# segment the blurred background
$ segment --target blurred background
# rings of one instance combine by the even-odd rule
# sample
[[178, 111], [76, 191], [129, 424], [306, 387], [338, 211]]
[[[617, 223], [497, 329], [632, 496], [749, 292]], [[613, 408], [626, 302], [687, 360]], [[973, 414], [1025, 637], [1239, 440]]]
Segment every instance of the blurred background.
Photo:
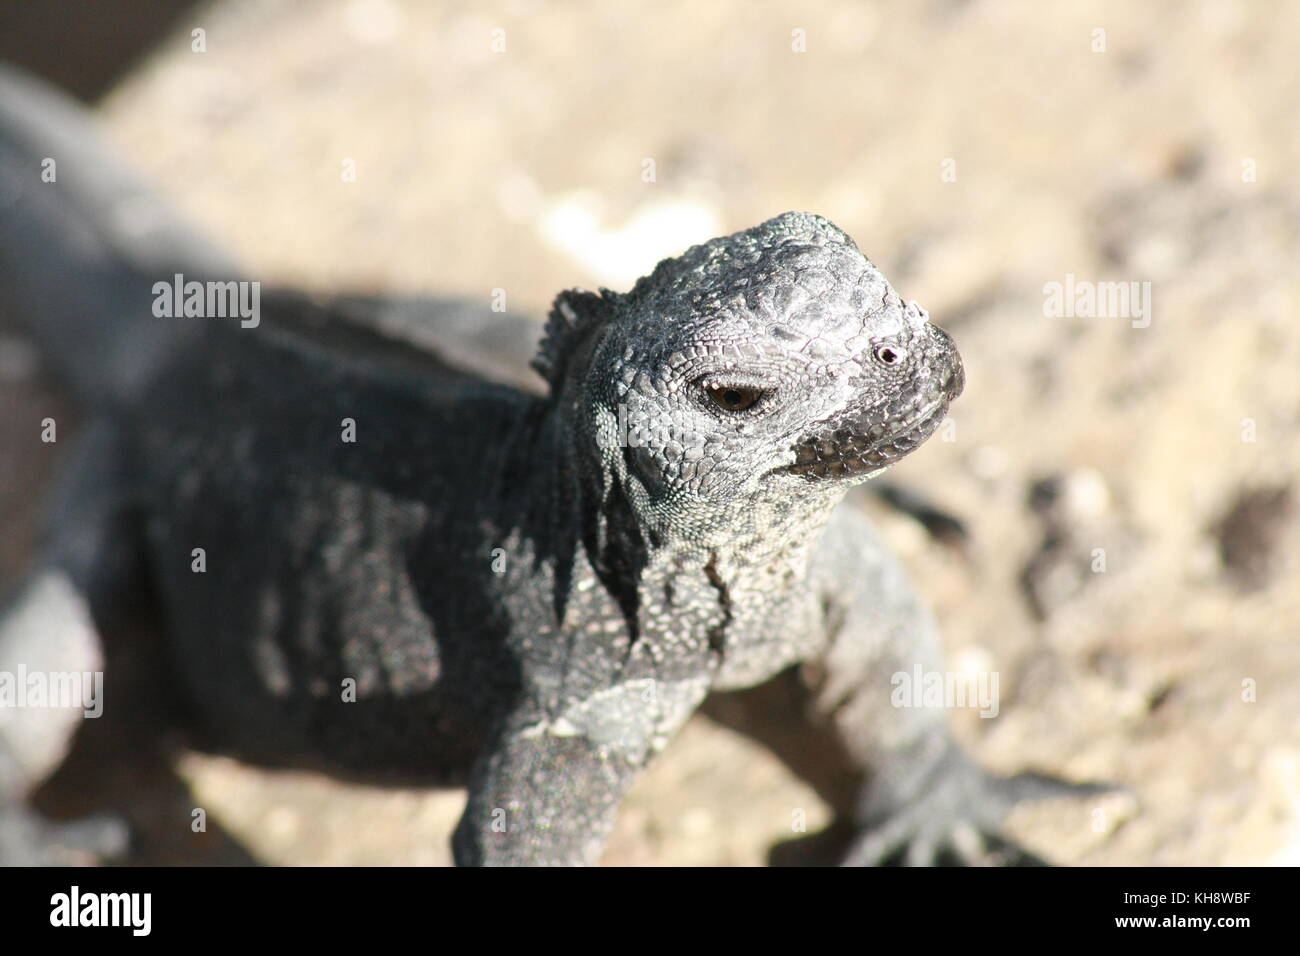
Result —
[[[1300, 864], [1300, 322], [1300, 71], [1295, 60], [1300, 4], [1214, 1], [1156, 4], [959, 0], [887, 3], [483, 2], [224, 0], [209, 2], [0, 3], [0, 57], [28, 66], [92, 104], [117, 152], [262, 281], [317, 289], [448, 294], [486, 305], [503, 288], [511, 310], [540, 317], [561, 287], [627, 286], [661, 257], [793, 208], [821, 213], [849, 232], [905, 298], [917, 298], [958, 341], [969, 379], [948, 439], [937, 437], [892, 474], [966, 522], [968, 541], [954, 548], [932, 540], [915, 522], [863, 497], [938, 613], [954, 668], [999, 671], [1003, 703], [996, 719], [954, 713], [960, 735], [987, 766], [1125, 783], [1137, 795], [1018, 808], [1009, 832], [1053, 862], [1090, 865]], [[463, 795], [369, 789], [187, 753], [177, 772], [99, 765], [81, 791], [130, 814], [143, 833], [137, 861], [312, 863], [443, 863]], [[827, 818], [816, 798], [761, 749], [697, 717], [626, 801], [607, 864], [758, 864], [789, 831], [791, 808], [807, 808], [812, 829]], [[29, 552], [37, 507], [56, 460], [31, 454], [31, 420], [75, 413], [21, 335], [6, 323], [0, 343], [0, 581], [12, 581]], [[1050, 283], [1149, 282], [1150, 324], [1119, 314], [1050, 315]], [[213, 832], [190, 833], [191, 807], [207, 809]]]

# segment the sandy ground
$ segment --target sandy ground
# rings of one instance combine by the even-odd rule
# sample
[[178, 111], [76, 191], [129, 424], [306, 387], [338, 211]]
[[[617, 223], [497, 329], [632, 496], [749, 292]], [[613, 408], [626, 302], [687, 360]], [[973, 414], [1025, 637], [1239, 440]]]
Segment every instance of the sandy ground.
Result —
[[[941, 619], [955, 667], [998, 671], [1003, 702], [997, 719], [954, 713], [961, 736], [987, 765], [1123, 782], [1138, 794], [1017, 809], [1009, 831], [1057, 863], [1090, 865], [1300, 863], [1300, 537], [1294, 487], [1300, 468], [1300, 181], [1300, 74], [1294, 63], [1300, 4], [948, 2], [881, 4], [490, 2], [473, 5], [366, 0], [226, 2], [202, 8], [105, 102], [102, 120], [121, 152], [268, 283], [454, 294], [485, 304], [502, 288], [512, 309], [539, 315], [562, 286], [625, 286], [663, 255], [789, 209], [816, 210], [846, 229], [898, 287], [958, 338], [969, 380], [951, 431], [896, 468], [895, 476], [962, 517], [971, 532], [964, 554], [934, 543], [910, 520], [871, 505]], [[366, 789], [189, 754], [179, 765], [185, 789], [149, 804], [179, 832], [170, 858], [223, 860], [186, 849], [190, 806], [201, 806], [255, 858], [272, 863], [441, 863], [463, 796]], [[634, 789], [604, 861], [611, 864], [760, 863], [802, 807], [814, 826], [826, 816], [813, 794], [751, 743], [698, 717]], [[1050, 315], [1049, 283], [1149, 282], [1150, 308]], [[13, 450], [23, 418], [57, 399], [19, 359], [10, 360], [1, 443]], [[28, 505], [51, 463], [24, 456], [0, 489], [11, 544], [29, 534]], [[192, 29], [206, 30], [206, 53], [191, 51]]]

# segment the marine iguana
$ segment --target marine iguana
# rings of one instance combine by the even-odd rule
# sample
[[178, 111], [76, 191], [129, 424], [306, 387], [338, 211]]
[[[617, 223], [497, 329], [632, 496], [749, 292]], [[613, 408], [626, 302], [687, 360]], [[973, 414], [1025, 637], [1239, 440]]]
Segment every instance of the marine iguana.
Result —
[[[662, 262], [627, 293], [570, 291], [558, 295], [533, 364], [548, 386], [544, 396], [497, 384], [349, 319], [347, 308], [284, 292], [262, 297], [261, 323], [154, 317], [149, 304], [157, 281], [244, 278], [225, 256], [192, 233], [103, 153], [73, 108], [14, 74], [0, 77], [0, 270], [5, 308], [29, 323], [88, 408], [37, 562], [0, 617], [0, 668], [97, 670], [122, 608], [156, 607], [195, 741], [264, 764], [311, 767], [368, 780], [469, 786], [468, 804], [452, 841], [459, 864], [584, 864], [597, 862], [623, 793], [698, 707], [767, 741], [836, 811], [839, 859], [852, 864], [973, 858], [972, 833], [995, 836], [1002, 812], [1018, 798], [1093, 790], [1031, 774], [997, 779], [965, 757], [937, 709], [890, 706], [891, 674], [941, 668], [936, 628], [900, 567], [860, 512], [839, 506], [846, 492], [912, 452], [933, 432], [964, 385], [963, 366], [951, 338], [901, 297], [841, 230], [817, 215], [790, 212]], [[49, 767], [48, 745], [77, 722], [52, 709], [0, 725], [0, 795], [8, 819], [33, 829], [16, 802]], [[60, 156], [57, 183], [41, 183], [41, 159]]]

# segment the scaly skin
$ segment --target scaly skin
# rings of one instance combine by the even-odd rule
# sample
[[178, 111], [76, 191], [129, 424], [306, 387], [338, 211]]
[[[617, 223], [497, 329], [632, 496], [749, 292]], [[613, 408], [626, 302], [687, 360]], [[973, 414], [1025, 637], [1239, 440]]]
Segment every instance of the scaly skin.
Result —
[[[712, 692], [736, 724], [761, 734], [769, 704], [749, 687], [799, 687], [772, 746], [815, 785], [839, 814], [846, 862], [932, 861], [992, 827], [1024, 784], [991, 779], [962, 756], [935, 710], [890, 707], [890, 674], [941, 665], [933, 626], [899, 568], [862, 518], [839, 505], [845, 493], [915, 449], [935, 429], [964, 382], [953, 341], [900, 298], [845, 234], [821, 217], [793, 212], [665, 261], [626, 294], [572, 291], [559, 295], [534, 365], [550, 385], [544, 397], [489, 383], [292, 294], [263, 297], [261, 325], [197, 319], [181, 335], [145, 313], [145, 291], [175, 271], [233, 279], [218, 256], [171, 262], [167, 243], [120, 236], [105, 214], [82, 216], [105, 253], [82, 270], [46, 203], [112, 208], [73, 168], [81, 192], [20, 194], [14, 211], [25, 236], [0, 235], [10, 305], [32, 317], [84, 396], [97, 403], [78, 480], [56, 502], [44, 556], [0, 629], [0, 653], [32, 644], [17, 622], [58, 614], [107, 621], [116, 607], [158, 594], [173, 667], [201, 743], [267, 764], [306, 765], [365, 779], [469, 784], [469, 803], [453, 840], [460, 864], [579, 864], [596, 862], [627, 787]], [[90, 323], [123, 358], [107, 367], [73, 341], [79, 323]], [[58, 286], [50, 262], [81, 278], [60, 309]], [[25, 140], [13, 135], [0, 148], [22, 156]], [[31, 266], [33, 231], [47, 244]], [[83, 315], [86, 301], [106, 303], [104, 314]], [[205, 570], [193, 570], [194, 548], [204, 549]]]

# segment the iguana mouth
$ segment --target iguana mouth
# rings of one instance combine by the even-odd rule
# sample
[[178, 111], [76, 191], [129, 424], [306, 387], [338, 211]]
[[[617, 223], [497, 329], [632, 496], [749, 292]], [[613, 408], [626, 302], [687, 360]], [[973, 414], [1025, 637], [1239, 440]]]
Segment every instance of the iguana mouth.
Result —
[[943, 420], [950, 404], [962, 393], [965, 383], [964, 368], [950, 336], [936, 326], [927, 326], [930, 337], [923, 348], [929, 373], [917, 377], [900, 391], [853, 411], [836, 421], [827, 423], [794, 445], [796, 461], [787, 467], [790, 473], [812, 480], [866, 477], [891, 465], [912, 452], [929, 437]]
[[863, 422], [843, 422], [831, 430], [805, 440], [795, 446], [796, 462], [788, 468], [791, 473], [812, 479], [856, 477], [885, 468], [906, 456], [929, 437], [946, 415], [949, 402], [945, 396], [918, 408], [906, 417], [867, 425]]

